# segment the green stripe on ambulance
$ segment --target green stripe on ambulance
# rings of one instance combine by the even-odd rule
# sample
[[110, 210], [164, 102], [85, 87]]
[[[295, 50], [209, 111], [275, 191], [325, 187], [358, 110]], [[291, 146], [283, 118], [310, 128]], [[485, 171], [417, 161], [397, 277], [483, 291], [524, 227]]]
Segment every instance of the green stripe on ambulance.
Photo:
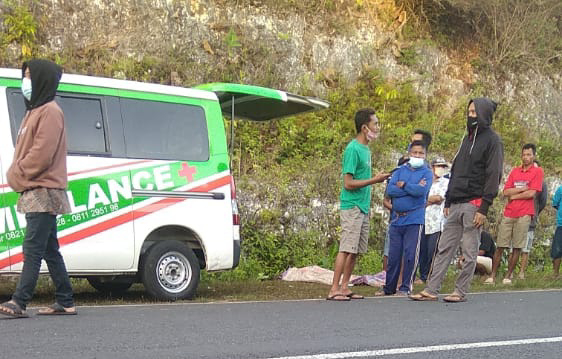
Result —
[[[168, 191], [177, 189], [197, 180], [207, 177], [216, 173], [216, 166], [214, 169], [207, 165], [193, 165], [186, 162], [175, 162], [165, 164], [118, 172], [78, 180], [70, 181], [68, 193], [72, 213], [57, 217], [57, 223], [59, 231], [73, 227], [103, 216], [107, 216], [119, 210], [147, 200], [147, 197], [132, 197], [132, 189], [138, 189], [154, 191]], [[0, 244], [4, 241], [10, 241], [10, 247], [20, 246], [25, 235], [26, 217], [16, 210], [19, 194], [12, 192], [3, 195], [3, 202], [6, 206], [0, 209], [0, 218], [5, 218], [0, 224]], [[7, 250], [7, 246], [0, 245], [0, 252]]]

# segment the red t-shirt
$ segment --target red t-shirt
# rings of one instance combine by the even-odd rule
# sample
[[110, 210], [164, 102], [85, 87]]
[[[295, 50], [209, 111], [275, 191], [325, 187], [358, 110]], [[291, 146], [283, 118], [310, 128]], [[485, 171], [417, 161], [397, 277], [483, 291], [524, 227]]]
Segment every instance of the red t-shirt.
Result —
[[[544, 174], [542, 168], [534, 165], [527, 170], [523, 170], [522, 166], [513, 168], [509, 175], [505, 184], [504, 189], [528, 187], [526, 188], [530, 190], [535, 190], [541, 193]], [[504, 212], [504, 217], [514, 218], [518, 218], [526, 215], [535, 216], [534, 202], [534, 198], [530, 198], [528, 199], [519, 199], [513, 200], [506, 205]]]

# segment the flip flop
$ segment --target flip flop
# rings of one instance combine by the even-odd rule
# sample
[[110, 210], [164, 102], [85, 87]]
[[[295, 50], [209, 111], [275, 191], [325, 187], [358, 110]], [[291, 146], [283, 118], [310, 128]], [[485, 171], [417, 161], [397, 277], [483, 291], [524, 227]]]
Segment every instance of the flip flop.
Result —
[[[351, 299], [351, 298], [345, 295], [341, 294], [335, 294], [333, 295], [329, 296], [325, 299], [327, 300], [334, 301], [350, 301]], [[336, 299], [339, 298], [341, 299]]]
[[44, 315], [42, 316], [51, 315], [77, 315], [77, 314], [76, 310], [72, 311], [67, 311], [68, 308], [66, 308], [61, 305], [57, 303], [55, 303], [45, 308], [39, 309], [37, 315]]
[[438, 297], [434, 295], [432, 295], [424, 291], [422, 291], [416, 294], [413, 294], [409, 296], [410, 299], [416, 301], [437, 301], [438, 299]]
[[364, 299], [364, 296], [351, 292], [352, 293], [347, 294], [346, 296], [351, 299]]
[[17, 304], [13, 302], [7, 301], [9, 302], [2, 303], [0, 306], [0, 314], [1, 314], [14, 318], [27, 318], [29, 317], [25, 310], [21, 310], [23, 309]]
[[456, 293], [452, 293], [452, 294], [443, 298], [444, 301], [451, 303], [457, 303], [464, 302], [466, 301], [465, 297], [463, 297]]

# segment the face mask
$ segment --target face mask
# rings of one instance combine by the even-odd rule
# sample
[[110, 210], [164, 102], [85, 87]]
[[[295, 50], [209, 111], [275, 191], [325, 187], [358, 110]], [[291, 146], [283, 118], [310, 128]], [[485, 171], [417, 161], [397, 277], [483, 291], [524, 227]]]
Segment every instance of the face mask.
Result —
[[448, 173], [448, 169], [443, 167], [438, 167], [436, 168], [435, 169], [435, 175], [438, 177], [442, 177], [446, 174]]
[[21, 88], [23, 96], [29, 101], [30, 101], [32, 93], [32, 86], [31, 79], [27, 78], [23, 78], [22, 81]]
[[422, 158], [414, 157], [410, 157], [409, 162], [410, 166], [413, 168], [419, 168], [423, 166], [424, 164], [424, 159]]
[[471, 117], [467, 116], [467, 126], [469, 129], [473, 129], [477, 126], [478, 120], [477, 122], [477, 117]]

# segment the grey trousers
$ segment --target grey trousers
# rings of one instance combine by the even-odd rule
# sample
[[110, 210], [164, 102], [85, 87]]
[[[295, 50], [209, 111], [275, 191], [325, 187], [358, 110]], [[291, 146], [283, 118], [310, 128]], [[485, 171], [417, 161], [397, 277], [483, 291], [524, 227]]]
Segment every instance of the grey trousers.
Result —
[[473, 224], [474, 216], [478, 208], [470, 203], [463, 203], [459, 204], [452, 204], [449, 210], [449, 214], [438, 243], [438, 248], [434, 258], [427, 285], [425, 291], [433, 295], [438, 294], [450, 263], [460, 244], [465, 259], [460, 273], [455, 284], [455, 291], [464, 298], [469, 290], [471, 281], [474, 274], [480, 242], [481, 229], [476, 228]]

